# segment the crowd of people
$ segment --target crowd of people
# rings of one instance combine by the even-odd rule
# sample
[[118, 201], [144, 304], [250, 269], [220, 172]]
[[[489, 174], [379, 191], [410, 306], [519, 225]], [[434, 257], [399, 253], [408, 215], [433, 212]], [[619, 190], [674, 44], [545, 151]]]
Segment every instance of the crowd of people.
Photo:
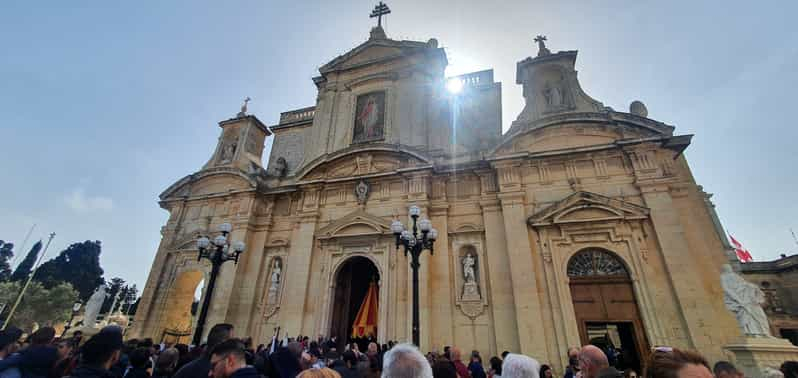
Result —
[[[211, 328], [205, 344], [193, 348], [185, 344], [164, 345], [155, 343], [150, 339], [124, 341], [123, 330], [117, 326], [108, 326], [87, 339], [78, 331], [68, 338], [58, 338], [53, 327], [43, 327], [25, 337], [19, 328], [9, 327], [0, 332], [0, 378], [181, 378], [200, 377], [229, 378], [377, 378], [552, 378], [555, 373], [549, 365], [541, 364], [532, 357], [506, 351], [499, 356], [492, 356], [485, 362], [478, 351], [474, 351], [464, 360], [462, 351], [455, 346], [445, 347], [442, 353], [430, 352], [424, 355], [412, 344], [389, 342], [380, 346], [373, 338], [363, 338], [344, 344], [334, 338], [311, 340], [306, 336], [254, 346], [251, 338], [236, 338], [233, 325], [218, 324]], [[564, 378], [743, 378], [744, 374], [728, 361], [720, 361], [711, 366], [703, 356], [696, 352], [667, 347], [655, 347], [646, 361], [643, 376], [632, 369], [620, 371], [611, 366], [606, 352], [592, 344], [569, 349]], [[777, 369], [766, 370], [764, 378], [798, 378], [798, 362], [786, 361]]]

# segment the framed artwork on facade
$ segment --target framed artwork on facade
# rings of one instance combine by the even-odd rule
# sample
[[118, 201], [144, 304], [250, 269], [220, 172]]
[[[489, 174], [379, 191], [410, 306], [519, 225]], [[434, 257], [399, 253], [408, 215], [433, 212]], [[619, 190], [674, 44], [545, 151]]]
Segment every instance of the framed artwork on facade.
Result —
[[358, 143], [374, 141], [383, 139], [384, 134], [385, 116], [385, 91], [380, 91], [361, 95], [357, 97], [354, 125], [353, 139], [353, 143]]

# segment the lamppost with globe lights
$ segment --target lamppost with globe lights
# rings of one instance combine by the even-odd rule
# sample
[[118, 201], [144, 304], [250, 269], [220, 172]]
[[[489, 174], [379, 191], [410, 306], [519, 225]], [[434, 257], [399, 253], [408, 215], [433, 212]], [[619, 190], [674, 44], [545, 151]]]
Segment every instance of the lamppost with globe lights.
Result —
[[218, 230], [221, 234], [217, 236], [212, 240], [205, 236], [201, 236], [197, 238], [198, 256], [198, 262], [203, 258], [208, 259], [211, 263], [212, 267], [210, 277], [195, 331], [192, 342], [194, 346], [199, 346], [200, 344], [209, 307], [215, 284], [216, 278], [223, 263], [229, 261], [233, 261], [236, 265], [240, 255], [245, 249], [245, 244], [240, 241], [231, 244], [227, 238], [232, 229], [231, 223], [223, 223], [218, 226]]
[[65, 324], [64, 329], [61, 335], [61, 337], [65, 337], [64, 336], [71, 327], [75, 317], [76, 317], [79, 312], [82, 305], [82, 303], [79, 299], [74, 302], [74, 303], [71, 310], [71, 316], [68, 322]]
[[[433, 245], [437, 237], [437, 230], [433, 228], [431, 222], [426, 218], [419, 220], [421, 209], [415, 205], [409, 207], [409, 214], [412, 219], [412, 233], [406, 229], [404, 225], [398, 220], [393, 221], [391, 225], [391, 229], [396, 238], [396, 248], [398, 249], [400, 245], [404, 247], [405, 256], [411, 254], [411, 260], [413, 292], [412, 334], [413, 342], [416, 346], [420, 346], [419, 319], [419, 300], [418, 277], [418, 270], [420, 266], [419, 258], [424, 249], [429, 249], [431, 256], [433, 253]], [[417, 234], [420, 230], [421, 235]]]

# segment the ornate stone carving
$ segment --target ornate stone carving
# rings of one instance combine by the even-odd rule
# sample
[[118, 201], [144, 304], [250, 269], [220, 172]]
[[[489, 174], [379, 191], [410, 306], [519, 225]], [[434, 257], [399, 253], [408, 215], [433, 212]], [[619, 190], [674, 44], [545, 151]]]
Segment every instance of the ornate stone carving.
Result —
[[768, 320], [762, 306], [765, 301], [765, 297], [760, 288], [744, 279], [732, 270], [730, 264], [724, 264], [720, 278], [722, 287], [724, 292], [724, 301], [726, 306], [735, 316], [743, 333], [748, 336], [761, 337], [771, 337]]
[[361, 205], [365, 204], [367, 200], [370, 193], [370, 185], [363, 180], [360, 180], [354, 189], [354, 193], [357, 200], [357, 203]]
[[270, 284], [269, 285], [264, 303], [264, 317], [268, 318], [275, 314], [279, 308], [280, 296], [280, 289], [283, 276], [282, 274], [281, 259], [280, 257], [274, 257], [271, 270], [269, 277]]
[[484, 305], [481, 301], [467, 302], [463, 301], [460, 305], [460, 310], [467, 316], [473, 320], [483, 313], [484, 309]]
[[220, 163], [226, 163], [231, 162], [236, 151], [238, 143], [238, 138], [236, 137], [229, 142], [224, 145], [221, 152], [220, 159]]

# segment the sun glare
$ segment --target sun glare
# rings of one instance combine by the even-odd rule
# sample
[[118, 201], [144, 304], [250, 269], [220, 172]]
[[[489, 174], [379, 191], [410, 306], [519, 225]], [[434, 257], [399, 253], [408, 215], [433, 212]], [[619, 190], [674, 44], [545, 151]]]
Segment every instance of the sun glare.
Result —
[[461, 80], [456, 78], [454, 79], [449, 79], [446, 85], [448, 91], [455, 94], [461, 92], [463, 88], [463, 84]]

